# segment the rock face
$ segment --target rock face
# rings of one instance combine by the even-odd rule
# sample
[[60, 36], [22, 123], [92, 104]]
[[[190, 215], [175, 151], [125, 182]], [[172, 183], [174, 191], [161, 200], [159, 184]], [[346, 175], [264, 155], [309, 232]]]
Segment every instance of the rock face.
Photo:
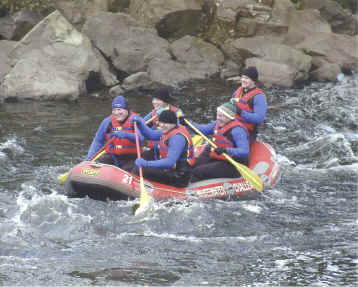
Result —
[[32, 11], [26, 10], [22, 10], [17, 12], [12, 15], [10, 15], [0, 18], [0, 39], [3, 38], [5, 39], [18, 41], [28, 32], [39, 22], [40, 22], [42, 17], [37, 13]]
[[101, 11], [108, 11], [110, 4], [110, 0], [56, 0], [54, 2], [56, 9], [62, 13], [70, 23], [80, 30], [84, 23], [85, 23], [86, 19], [97, 13]]
[[303, 9], [317, 9], [325, 20], [330, 23], [333, 32], [340, 34], [345, 34], [353, 36], [358, 34], [358, 19], [354, 17], [351, 13], [341, 7], [336, 1], [330, 0], [307, 0], [303, 2]]
[[246, 65], [257, 66], [260, 73], [260, 80], [269, 85], [274, 84], [287, 87], [292, 86], [295, 82], [304, 80], [308, 78], [308, 74], [311, 66], [311, 57], [306, 55], [301, 51], [286, 45], [278, 43], [272, 43], [267, 37], [257, 36], [258, 37], [246, 38], [242, 38], [232, 41], [227, 41], [223, 47], [224, 53], [231, 58], [245, 60]]
[[[107, 87], [126, 90], [154, 89], [163, 85], [178, 86], [188, 81], [208, 79], [218, 76], [226, 80], [234, 79], [246, 65], [257, 65], [261, 83], [267, 86], [275, 85], [290, 87], [308, 79], [324, 81], [335, 81], [338, 74], [358, 67], [357, 15], [352, 15], [332, 0], [318, 0], [302, 1], [302, 9], [296, 9], [290, 0], [130, 0], [57, 0], [57, 10], [37, 24], [37, 19], [24, 11], [0, 19], [0, 66], [0, 101], [7, 98], [58, 99], [75, 99], [80, 95], [85, 95], [89, 90]], [[1, 39], [17, 39], [17, 43], [9, 42]]]
[[164, 39], [159, 37], [155, 29], [148, 27], [137, 22], [127, 14], [119, 13], [99, 12], [88, 20], [85, 24], [82, 31], [90, 38], [93, 43], [112, 63], [117, 70], [130, 74], [145, 70], [150, 61], [155, 58], [163, 58], [168, 59], [171, 57], [169, 53], [169, 43]]
[[129, 13], [136, 21], [156, 28], [160, 36], [167, 39], [178, 39], [186, 35], [198, 35], [201, 29], [202, 21], [202, 5], [204, 1], [192, 0], [149, 0], [145, 1], [139, 0], [131, 0], [130, 2]]
[[8, 58], [11, 51], [15, 46], [16, 43], [18, 43], [14, 41], [10, 41], [2, 40], [4, 41], [0, 41], [0, 83], [2, 79], [9, 71], [10, 71], [11, 67], [9, 63], [7, 63]]
[[[86, 87], [85, 82], [88, 77], [90, 72], [101, 73], [101, 64], [94, 52], [91, 43], [87, 37], [80, 33], [58, 12], [54, 12], [47, 17], [19, 42], [10, 53], [8, 61], [11, 69], [3, 79], [0, 89], [0, 96], [3, 98], [12, 98], [23, 99], [27, 98], [36, 99], [60, 99], [69, 98], [73, 99], [86, 92]], [[112, 80], [107, 81], [116, 83], [114, 76]]]
[[296, 45], [296, 48], [301, 50], [305, 52], [306, 54], [314, 56], [323, 57], [327, 62], [332, 63], [338, 64], [342, 68], [346, 69], [357, 68], [358, 66], [358, 36], [352, 37], [345, 35], [330, 33], [313, 33], [307, 37], [306, 37], [304, 41]]

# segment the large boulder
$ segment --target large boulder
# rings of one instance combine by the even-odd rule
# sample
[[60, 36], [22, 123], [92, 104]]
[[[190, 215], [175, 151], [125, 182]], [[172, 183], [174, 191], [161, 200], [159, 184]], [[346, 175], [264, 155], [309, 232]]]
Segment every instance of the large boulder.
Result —
[[160, 83], [164, 85], [171, 86], [177, 86], [181, 83], [191, 80], [191, 75], [190, 73], [183, 63], [180, 63], [171, 59], [165, 59], [153, 59], [150, 63], [148, 67], [148, 74], [151, 80], [156, 83]]
[[229, 0], [223, 1], [207, 0], [204, 6], [204, 9], [208, 24], [205, 30], [204, 38], [213, 43], [219, 45], [228, 39], [242, 37], [250, 37], [256, 35], [271, 35], [278, 37], [287, 32], [287, 11], [292, 5], [289, 0], [273, 1], [267, 1], [245, 0], [241, 1]]
[[319, 10], [323, 18], [327, 20], [330, 24], [334, 33], [353, 35], [357, 35], [358, 31], [358, 22], [356, 18], [347, 10], [342, 8], [337, 1], [331, 0], [304, 0], [302, 4], [302, 9], [315, 9]]
[[[9, 55], [9, 63], [12, 68], [3, 79], [0, 89], [0, 97], [5, 98], [15, 98], [20, 100], [28, 98], [33, 99], [45, 99], [49, 100], [62, 99], [74, 99], [86, 93], [86, 81], [91, 73], [101, 73], [105, 67], [101, 67], [101, 61], [98, 59], [88, 38], [77, 31], [57, 10], [44, 19], [19, 42]], [[113, 76], [111, 84], [115, 84], [116, 80]]]
[[296, 45], [296, 48], [301, 50], [307, 54], [313, 57], [323, 57], [327, 62], [332, 63], [338, 64], [342, 69], [352, 69], [358, 67], [358, 36], [352, 37], [347, 35], [331, 33], [312, 33], [306, 37], [304, 41]]
[[0, 83], [2, 79], [11, 69], [11, 67], [7, 60], [11, 51], [15, 46], [17, 42], [15, 41], [2, 40], [1, 42], [0, 40]]
[[154, 83], [171, 86], [177, 86], [184, 82], [194, 80], [201, 80], [209, 78], [219, 73], [221, 65], [224, 63], [224, 57], [221, 51], [211, 44], [204, 41], [199, 38], [190, 36], [186, 36], [171, 43], [171, 52], [176, 60], [170, 59], [153, 59], [148, 66], [148, 74]]
[[[280, 43], [271, 42], [269, 38], [260, 36], [249, 38], [244, 38], [228, 41], [221, 47], [227, 56], [235, 61], [246, 61], [246, 65], [249, 58], [256, 58], [252, 61], [262, 63], [262, 70], [258, 70], [268, 76], [263, 77], [265, 84], [275, 84], [288, 87], [294, 85], [294, 83], [308, 79], [309, 72], [311, 67], [311, 57], [303, 53], [302, 51]], [[270, 76], [270, 65], [275, 70]]]
[[338, 64], [334, 63], [327, 62], [324, 58], [325, 57], [315, 56], [312, 60], [312, 66], [313, 68], [310, 73], [312, 79], [320, 81], [336, 81], [337, 79], [337, 74], [338, 76], [341, 72], [341, 68]]
[[145, 0], [147, 1], [139, 0], [131, 0], [129, 10], [130, 15], [139, 22], [156, 28], [160, 36], [167, 39], [177, 39], [182, 37], [185, 35], [197, 35], [201, 29], [202, 17], [202, 8], [203, 0]]
[[328, 33], [332, 32], [331, 28], [328, 22], [323, 18], [318, 10], [313, 9], [301, 11], [295, 9], [291, 9], [289, 15], [288, 32], [285, 38], [285, 44], [290, 45], [294, 45], [298, 43], [303, 41], [307, 36], [313, 33], [318, 32]]
[[93, 15], [100, 11], [108, 11], [111, 3], [109, 3], [114, 1], [108, 0], [55, 0], [54, 4], [57, 10], [61, 12], [68, 21], [78, 29], [80, 30], [85, 22], [87, 18], [89, 18]]
[[268, 59], [254, 57], [248, 58], [245, 62], [245, 66], [256, 66], [259, 72], [259, 81], [265, 85], [263, 86], [269, 87], [275, 85], [282, 87], [291, 87], [295, 85], [296, 79], [302, 77], [298, 71], [291, 66], [285, 63], [279, 62], [275, 62]]
[[19, 40], [28, 32], [39, 22], [41, 21], [42, 17], [39, 13], [33, 11], [27, 10], [21, 10], [13, 14], [5, 16], [0, 18], [0, 39], [2, 38], [10, 40]]
[[224, 63], [224, 56], [222, 52], [217, 48], [213, 45], [204, 41], [199, 38], [191, 36], [187, 36], [175, 41], [171, 45], [171, 49], [172, 53], [177, 61], [184, 64], [189, 73], [193, 79], [203, 79], [208, 78], [218, 73], [219, 73], [221, 65]]
[[16, 28], [15, 21], [12, 16], [8, 15], [7, 15], [3, 17], [0, 17], [0, 39], [5, 39], [10, 40], [14, 37]]
[[155, 58], [171, 58], [169, 51], [169, 43], [164, 39], [158, 36], [156, 30], [139, 23], [127, 14], [120, 13], [100, 12], [87, 20], [82, 30], [92, 41], [95, 46], [99, 49], [118, 71], [124, 72], [128, 75], [142, 71], [145, 71], [150, 61]]

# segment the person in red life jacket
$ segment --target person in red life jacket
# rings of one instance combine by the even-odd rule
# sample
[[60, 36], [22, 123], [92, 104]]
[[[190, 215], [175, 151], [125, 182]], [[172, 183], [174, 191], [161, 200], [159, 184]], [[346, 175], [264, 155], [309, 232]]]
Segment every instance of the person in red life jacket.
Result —
[[159, 118], [160, 113], [165, 110], [170, 110], [176, 113], [177, 118], [180, 118], [184, 116], [182, 110], [170, 104], [174, 101], [174, 98], [172, 98], [170, 89], [166, 87], [162, 87], [155, 90], [152, 100], [153, 109], [144, 118], [145, 122], [149, 121], [148, 126], [149, 126], [154, 129], [157, 128], [158, 124]]
[[139, 128], [144, 137], [158, 142], [158, 150], [147, 151], [143, 153], [142, 158], [137, 159], [135, 162], [136, 167], [132, 171], [138, 175], [138, 167], [142, 167], [143, 171], [144, 177], [151, 180], [178, 187], [185, 187], [189, 182], [191, 175], [191, 167], [195, 164], [194, 155], [194, 149], [191, 137], [187, 129], [178, 123], [176, 113], [170, 110], [164, 110], [159, 116], [158, 129], [155, 130], [148, 127], [140, 116], [133, 117], [132, 121], [137, 122]]
[[260, 89], [256, 87], [256, 83], [258, 80], [259, 75], [257, 70], [255, 66], [250, 66], [242, 71], [241, 76], [241, 86], [233, 93], [231, 101], [236, 107], [237, 111], [236, 119], [245, 125], [245, 126], [250, 133], [250, 141], [255, 141], [257, 136], [257, 127], [264, 122], [267, 110], [267, 101], [264, 92]]
[[208, 146], [196, 161], [196, 164], [192, 172], [192, 182], [208, 179], [217, 178], [235, 178], [240, 177], [240, 174], [236, 168], [230, 163], [226, 159], [222, 153], [226, 153], [236, 161], [246, 165], [248, 164], [249, 149], [249, 134], [246, 128], [242, 123], [235, 119], [236, 113], [236, 107], [228, 101], [217, 108], [217, 113], [216, 120], [208, 124], [202, 124], [192, 123], [194, 126], [207, 136], [212, 136], [212, 140], [217, 146], [216, 150]]
[[[122, 96], [116, 96], [112, 102], [112, 114], [104, 119], [101, 123], [91, 144], [87, 155], [86, 160], [90, 160], [111, 138], [114, 138], [110, 145], [106, 149], [107, 153], [99, 158], [98, 162], [109, 164], [113, 164], [124, 169], [130, 168], [136, 158], [136, 144], [134, 126], [130, 119], [137, 115], [129, 110], [127, 100]], [[143, 136], [139, 135], [141, 140], [143, 140]]]
[[[157, 129], [159, 120], [159, 116], [163, 111], [168, 110], [174, 111], [178, 119], [178, 123], [180, 123], [180, 119], [183, 119], [184, 114], [183, 114], [182, 110], [170, 104], [175, 100], [171, 95], [171, 90], [167, 87], [163, 87], [156, 89], [153, 96], [152, 100], [153, 110], [144, 117], [144, 121], [148, 124], [147, 125], [153, 129]], [[158, 148], [155, 141], [149, 140], [147, 146], [148, 149], [156, 149]]]

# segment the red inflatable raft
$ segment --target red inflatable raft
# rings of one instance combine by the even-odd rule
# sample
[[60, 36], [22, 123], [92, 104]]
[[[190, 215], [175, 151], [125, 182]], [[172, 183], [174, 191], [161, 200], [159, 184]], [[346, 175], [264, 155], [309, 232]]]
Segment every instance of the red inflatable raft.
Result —
[[[118, 200], [129, 199], [139, 197], [140, 191], [139, 180], [138, 176], [112, 165], [102, 164], [93, 162], [85, 161], [73, 167], [66, 182], [66, 194], [70, 197], [83, 197], [87, 196], [97, 200]], [[191, 184], [184, 188], [175, 187], [148, 180], [144, 181], [146, 189], [154, 199], [161, 200], [174, 198], [181, 199], [197, 198], [202, 199], [218, 198], [225, 199], [250, 199], [255, 198], [258, 194], [244, 178], [218, 178], [198, 182]], [[260, 142], [256, 142], [251, 145], [251, 151], [249, 161], [249, 167], [261, 177], [264, 183], [265, 189], [274, 186], [279, 179], [280, 171], [276, 161], [276, 153], [270, 145]]]

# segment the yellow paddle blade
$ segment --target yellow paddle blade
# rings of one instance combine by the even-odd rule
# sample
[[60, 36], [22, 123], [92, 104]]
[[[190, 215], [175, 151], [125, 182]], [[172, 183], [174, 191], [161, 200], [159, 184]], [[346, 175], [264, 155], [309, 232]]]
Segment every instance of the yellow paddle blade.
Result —
[[67, 180], [69, 173], [67, 172], [65, 173], [64, 173], [58, 176], [57, 179], [59, 182], [65, 182]]
[[153, 199], [148, 193], [145, 188], [143, 179], [141, 176], [140, 181], [140, 187], [141, 193], [140, 191], [139, 207], [134, 211], [135, 216], [139, 215], [148, 211], [152, 208], [152, 205]]
[[150, 197], [147, 191], [145, 189], [144, 184], [142, 181], [141, 186], [140, 200], [139, 202], [140, 206], [146, 205], [147, 203], [150, 199]]
[[259, 192], [262, 192], [264, 188], [264, 185], [262, 179], [254, 172], [249, 168], [246, 166], [235, 161], [229, 156], [226, 154], [224, 154], [224, 155], [229, 162], [235, 166], [245, 180], [253, 186], [253, 188]]
[[203, 144], [204, 142], [203, 136], [202, 138], [200, 135], [196, 135], [192, 137], [192, 139], [194, 147], [197, 147]]

